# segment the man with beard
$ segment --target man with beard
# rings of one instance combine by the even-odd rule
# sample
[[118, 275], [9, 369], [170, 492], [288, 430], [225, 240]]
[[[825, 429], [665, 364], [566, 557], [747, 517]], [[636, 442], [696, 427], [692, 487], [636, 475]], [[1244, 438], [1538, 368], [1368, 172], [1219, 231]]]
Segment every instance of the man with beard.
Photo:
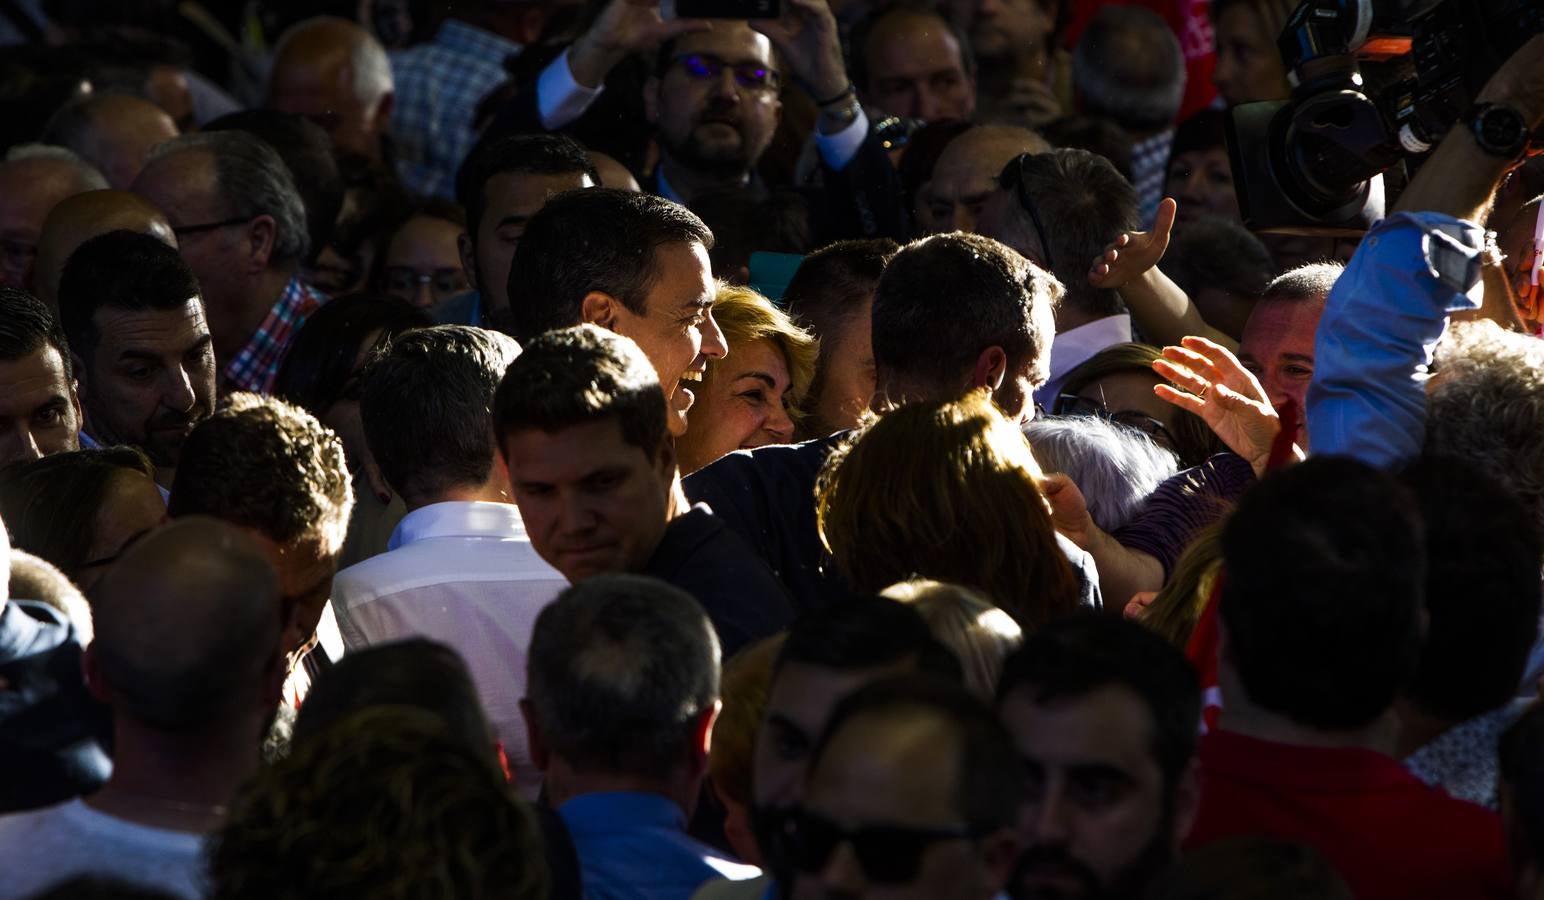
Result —
[[59, 283], [60, 317], [73, 358], [85, 420], [80, 442], [86, 446], [128, 444], [142, 449], [156, 466], [158, 484], [170, 487], [184, 441], [194, 424], [211, 414], [215, 396], [214, 353], [198, 281], [176, 250], [154, 237], [130, 231], [113, 231], [85, 242], [69, 257]]
[[1116, 618], [1088, 616], [1056, 622], [1030, 637], [1006, 663], [999, 685], [998, 711], [1029, 769], [1019, 818], [1024, 848], [1007, 892], [1017, 900], [1051, 900], [1055, 898], [1136, 898], [1147, 882], [1177, 857], [1180, 844], [1196, 814], [1199, 792], [1195, 755], [1201, 700], [1197, 678], [1181, 653], [1142, 627]]
[[40, 300], [20, 290], [0, 286], [0, 466], [33, 460], [56, 453], [78, 449], [81, 420], [80, 406], [71, 367], [71, 358], [61, 328]]
[[655, 171], [640, 181], [646, 190], [689, 206], [704, 192], [728, 188], [767, 192], [754, 169], [771, 141], [782, 112], [780, 86], [790, 79], [808, 94], [819, 110], [813, 139], [822, 165], [823, 188], [809, 197], [818, 240], [900, 233], [903, 214], [899, 181], [881, 141], [873, 134], [845, 68], [836, 22], [825, 0], [785, 0], [783, 17], [773, 20], [664, 20], [655, 5], [626, 0], [611, 0], [588, 30], [543, 71], [534, 88], [517, 97], [493, 131], [565, 130], [577, 124], [608, 85], [621, 90], [623, 78], [607, 79], [614, 68], [634, 54], [654, 54], [655, 68], [643, 87], [644, 116], [655, 128], [661, 156]]

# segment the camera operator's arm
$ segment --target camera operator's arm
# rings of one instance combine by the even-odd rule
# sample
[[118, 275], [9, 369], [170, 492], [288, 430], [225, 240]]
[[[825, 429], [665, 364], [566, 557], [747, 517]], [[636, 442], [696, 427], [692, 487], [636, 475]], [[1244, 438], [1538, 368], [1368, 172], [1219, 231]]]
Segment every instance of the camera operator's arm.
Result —
[[1160, 204], [1152, 232], [1123, 232], [1094, 263], [1089, 274], [1089, 282], [1095, 288], [1116, 288], [1131, 312], [1136, 327], [1149, 342], [1158, 345], [1178, 345], [1185, 336], [1204, 337], [1231, 350], [1237, 350], [1237, 342], [1205, 322], [1198, 309], [1185, 292], [1157, 267], [1167, 249], [1177, 209], [1176, 201], [1166, 198]]
[[[1418, 456], [1424, 437], [1425, 389], [1434, 350], [1452, 312], [1476, 309], [1484, 231], [1478, 224], [1503, 173], [1517, 161], [1484, 149], [1466, 121], [1455, 124], [1400, 199], [1396, 213], [1370, 231], [1331, 292], [1316, 337], [1316, 371], [1307, 396], [1309, 438], [1314, 452], [1351, 455], [1376, 465], [1397, 469]], [[1544, 37], [1535, 37], [1502, 66], [1477, 99], [1517, 109], [1532, 130], [1544, 120]]]

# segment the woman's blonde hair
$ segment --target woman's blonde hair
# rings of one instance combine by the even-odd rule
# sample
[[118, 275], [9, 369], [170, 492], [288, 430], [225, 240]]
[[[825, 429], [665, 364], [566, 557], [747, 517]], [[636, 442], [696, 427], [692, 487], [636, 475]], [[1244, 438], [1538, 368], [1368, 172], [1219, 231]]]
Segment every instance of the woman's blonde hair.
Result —
[[713, 738], [708, 764], [711, 783], [722, 798], [749, 808], [753, 802], [753, 774], [755, 746], [768, 699], [774, 666], [787, 634], [780, 633], [761, 640], [745, 648], [724, 663], [720, 690], [722, 705], [720, 714], [714, 725]]
[[817, 523], [822, 540], [839, 569], [858, 590], [875, 593], [896, 582], [922, 576], [978, 589], [1028, 631], [1078, 608], [1080, 591], [1073, 571], [1057, 542], [1046, 503], [1037, 484], [1042, 475], [1023, 435], [997, 409], [984, 389], [954, 401], [910, 404], [887, 414], [828, 459], [817, 486]]
[[1167, 582], [1137, 620], [1142, 624], [1181, 650], [1185, 649], [1205, 607], [1222, 567], [1221, 526], [1217, 524], [1201, 530], [1179, 557]]
[[[818, 338], [798, 325], [785, 313], [764, 296], [750, 288], [719, 281], [712, 311], [728, 345], [745, 344], [764, 339], [777, 346], [787, 365], [790, 379], [789, 400], [789, 415], [796, 421], [804, 415], [802, 407], [814, 378], [819, 349]], [[723, 362], [710, 360], [703, 375], [705, 384], [712, 382]]]
[[1014, 619], [978, 592], [964, 586], [923, 579], [917, 579], [890, 585], [880, 595], [911, 605], [921, 615], [935, 638], [960, 658], [964, 687], [988, 702], [993, 702], [1005, 659], [1023, 644], [1023, 631]]

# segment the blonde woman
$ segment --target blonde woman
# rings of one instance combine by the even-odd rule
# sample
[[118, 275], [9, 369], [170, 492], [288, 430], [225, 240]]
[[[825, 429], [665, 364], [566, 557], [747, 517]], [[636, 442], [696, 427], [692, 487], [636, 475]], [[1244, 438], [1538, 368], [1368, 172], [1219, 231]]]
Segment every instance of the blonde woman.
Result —
[[719, 282], [712, 315], [722, 331], [728, 351], [726, 358], [709, 360], [690, 415], [687, 433], [676, 442], [682, 475], [688, 474], [735, 450], [792, 441], [797, 419], [813, 378], [818, 348], [817, 341], [762, 295], [748, 288]]
[[1039, 483], [1044, 478], [1022, 433], [999, 411], [983, 389], [952, 402], [917, 403], [901, 407], [858, 434], [851, 446], [831, 456], [817, 486], [817, 526], [837, 568], [857, 590], [876, 593], [897, 582], [920, 576], [976, 589], [1028, 631], [1080, 608], [1080, 583], [1057, 539]]

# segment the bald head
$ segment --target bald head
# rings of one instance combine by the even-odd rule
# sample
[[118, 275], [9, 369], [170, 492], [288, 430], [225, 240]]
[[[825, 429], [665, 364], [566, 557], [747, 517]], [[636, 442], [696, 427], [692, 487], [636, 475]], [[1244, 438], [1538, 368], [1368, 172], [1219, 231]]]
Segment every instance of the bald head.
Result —
[[0, 167], [0, 240], [6, 247], [6, 252], [0, 255], [0, 285], [31, 290], [33, 276], [33, 255], [47, 215], [62, 200], [86, 191], [103, 189], [108, 186], [101, 173], [65, 148], [25, 145], [12, 150]]
[[139, 97], [122, 94], [95, 94], [62, 107], [45, 125], [42, 138], [44, 142], [68, 148], [99, 169], [106, 177], [110, 186], [117, 189], [126, 189], [143, 166], [150, 150], [156, 145], [180, 134], [173, 119], [157, 105]]
[[976, 231], [978, 217], [982, 207], [998, 186], [998, 176], [1009, 162], [1021, 154], [1046, 152], [1052, 148], [1038, 133], [1019, 127], [1002, 125], [983, 125], [966, 130], [947, 145], [935, 165], [933, 177], [925, 193], [931, 220], [936, 231]]
[[389, 123], [393, 86], [390, 64], [383, 47], [369, 32], [352, 22], [338, 17], [318, 17], [296, 24], [281, 37], [276, 49], [270, 77], [267, 106], [277, 110], [298, 114], [314, 121], [329, 132], [337, 148], [375, 159], [381, 158], [380, 139]]
[[57, 315], [59, 282], [65, 264], [72, 253], [86, 241], [112, 231], [126, 230], [149, 235], [177, 250], [178, 243], [164, 214], [154, 205], [139, 195], [119, 190], [98, 190], [75, 195], [58, 203], [45, 219], [38, 242], [34, 276], [34, 291]]
[[262, 550], [241, 529], [211, 518], [187, 517], [149, 534], [127, 551], [100, 582], [94, 610], [96, 637], [91, 649], [93, 685], [119, 714], [163, 731], [187, 731], [219, 725], [257, 710], [264, 700], [264, 687], [280, 658], [281, 603], [278, 579]]

